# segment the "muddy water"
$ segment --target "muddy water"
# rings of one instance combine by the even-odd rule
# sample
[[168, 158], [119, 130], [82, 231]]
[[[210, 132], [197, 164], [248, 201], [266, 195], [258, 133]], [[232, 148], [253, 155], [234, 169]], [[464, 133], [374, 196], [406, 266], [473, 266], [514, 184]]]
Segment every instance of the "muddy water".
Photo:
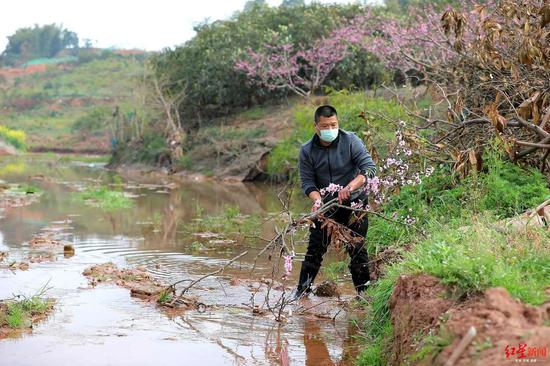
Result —
[[[40, 201], [29, 206], [9, 209], [0, 223], [0, 251], [9, 251], [10, 260], [26, 260], [30, 254], [40, 254], [25, 243], [44, 229], [74, 244], [76, 255], [64, 258], [62, 251], [55, 254], [56, 261], [31, 264], [29, 271], [0, 270], [0, 300], [17, 294], [32, 295], [46, 285], [47, 295], [58, 300], [54, 314], [34, 328], [32, 334], [0, 341], [0, 365], [150, 365], [223, 365], [262, 365], [271, 364], [316, 365], [350, 364], [356, 351], [351, 338], [354, 328], [344, 315], [339, 315], [334, 322], [306, 316], [291, 316], [285, 324], [276, 323], [271, 316], [256, 316], [244, 305], [250, 302], [250, 287], [229, 285], [231, 277], [253, 282], [269, 272], [271, 265], [262, 257], [255, 272], [251, 273], [252, 263], [263, 242], [254, 239], [213, 250], [195, 252], [192, 245], [196, 239], [185, 228], [201, 210], [203, 215], [221, 213], [226, 205], [238, 206], [242, 213], [267, 215], [278, 210], [277, 188], [262, 185], [224, 184], [217, 182], [179, 182], [177, 188], [165, 186], [169, 181], [164, 177], [146, 175], [125, 181], [125, 190], [136, 195], [134, 208], [111, 213], [86, 205], [70, 194], [80, 187], [101, 183], [106, 184], [121, 180], [100, 165], [74, 162], [61, 163], [55, 156], [34, 155], [0, 160], [0, 179], [10, 183], [31, 183], [45, 191]], [[128, 290], [114, 285], [100, 285], [92, 289], [81, 272], [91, 265], [111, 261], [120, 266], [144, 266], [156, 277], [168, 283], [185, 278], [192, 278], [214, 271], [245, 249], [250, 253], [220, 276], [208, 278], [189, 293], [210, 306], [205, 313], [190, 311], [181, 316], [171, 316], [152, 305], [130, 296]], [[267, 224], [260, 230], [263, 236], [270, 236], [271, 226]], [[287, 285], [293, 285], [299, 263], [295, 263], [295, 270]], [[31, 180], [35, 175], [43, 175], [49, 179]], [[308, 203], [299, 201], [297, 205], [306, 208]]]

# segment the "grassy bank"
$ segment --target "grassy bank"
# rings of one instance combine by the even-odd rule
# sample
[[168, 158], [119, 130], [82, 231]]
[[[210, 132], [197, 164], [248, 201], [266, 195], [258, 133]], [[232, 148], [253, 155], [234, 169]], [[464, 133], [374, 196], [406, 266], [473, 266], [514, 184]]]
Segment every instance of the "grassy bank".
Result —
[[550, 285], [550, 249], [546, 244], [550, 239], [550, 233], [539, 227], [514, 228], [505, 226], [503, 219], [514, 216], [538, 205], [550, 196], [545, 177], [537, 171], [526, 171], [511, 163], [502, 161], [498, 154], [488, 151], [484, 156], [485, 170], [460, 181], [448, 170], [441, 168], [433, 175], [418, 186], [405, 188], [383, 209], [388, 212], [411, 212], [426, 235], [421, 235], [416, 231], [378, 219], [373, 219], [368, 239], [370, 252], [374, 254], [388, 248], [400, 252], [400, 258], [386, 268], [384, 275], [368, 291], [370, 314], [363, 325], [365, 348], [357, 360], [359, 365], [385, 365], [392, 336], [389, 307], [389, 299], [399, 275], [427, 273], [434, 276], [453, 289], [457, 297], [479, 293], [487, 288], [503, 287], [514, 297], [527, 304], [540, 304], [550, 299], [545, 291]]
[[[51, 66], [44, 72], [20, 75], [12, 79], [6, 79], [0, 86], [0, 123], [11, 129], [16, 128], [25, 132], [27, 136], [26, 143], [29, 149], [60, 146], [59, 138], [68, 143], [62, 145], [68, 147], [89, 144], [91, 148], [98, 144], [99, 136], [108, 136], [115, 106], [124, 115], [136, 113], [135, 92], [136, 80], [143, 75], [143, 59], [107, 53], [103, 56], [61, 67]], [[108, 152], [110, 138], [106, 137], [104, 141]]]

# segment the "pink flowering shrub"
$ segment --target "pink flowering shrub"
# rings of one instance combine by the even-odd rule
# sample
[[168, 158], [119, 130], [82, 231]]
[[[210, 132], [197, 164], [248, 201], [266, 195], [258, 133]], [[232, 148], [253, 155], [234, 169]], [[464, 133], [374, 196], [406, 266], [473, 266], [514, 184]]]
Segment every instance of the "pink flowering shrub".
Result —
[[475, 13], [467, 11], [473, 7], [473, 2], [462, 0], [457, 8], [464, 17], [465, 26], [461, 28], [461, 42], [454, 42], [453, 37], [441, 23], [442, 14], [432, 6], [416, 7], [409, 7], [409, 12], [404, 18], [388, 15], [374, 14], [371, 8], [367, 7], [346, 25], [334, 30], [328, 37], [318, 39], [310, 48], [303, 48], [301, 45], [281, 42], [276, 38], [258, 50], [248, 50], [248, 56], [235, 62], [235, 69], [246, 73], [251, 83], [273, 90], [278, 89], [287, 89], [303, 97], [309, 98], [311, 94], [320, 87], [331, 72], [341, 61], [352, 55], [351, 48], [359, 48], [374, 54], [387, 68], [405, 71], [413, 69], [421, 71], [431, 65], [446, 63], [460, 56], [460, 46], [473, 40], [475, 33], [467, 26], [474, 23]]
[[349, 54], [347, 46], [338, 39], [334, 38], [320, 38], [311, 48], [304, 48], [300, 46], [286, 43], [280, 43], [276, 37], [271, 44], [265, 44], [262, 50], [258, 51], [248, 50], [248, 57], [236, 62], [235, 69], [246, 73], [251, 82], [271, 90], [282, 89], [287, 89], [305, 98], [309, 98], [312, 92], [319, 88], [336, 65]]

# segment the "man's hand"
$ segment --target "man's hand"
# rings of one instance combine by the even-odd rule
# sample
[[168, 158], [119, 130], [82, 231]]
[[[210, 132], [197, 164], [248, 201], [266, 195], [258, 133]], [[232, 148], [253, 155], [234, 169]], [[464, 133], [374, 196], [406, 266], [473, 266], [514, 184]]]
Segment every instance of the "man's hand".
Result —
[[312, 213], [316, 212], [321, 206], [322, 202], [323, 201], [319, 198], [320, 199], [316, 199], [313, 204], [311, 210]]
[[316, 211], [320, 208], [322, 203], [322, 199], [320, 193], [317, 191], [312, 191], [309, 195], [310, 199], [314, 202], [312, 206], [311, 211], [312, 213]]
[[349, 185], [339, 191], [338, 196], [338, 200], [341, 205], [343, 201], [348, 200], [350, 199], [351, 195], [351, 191]]

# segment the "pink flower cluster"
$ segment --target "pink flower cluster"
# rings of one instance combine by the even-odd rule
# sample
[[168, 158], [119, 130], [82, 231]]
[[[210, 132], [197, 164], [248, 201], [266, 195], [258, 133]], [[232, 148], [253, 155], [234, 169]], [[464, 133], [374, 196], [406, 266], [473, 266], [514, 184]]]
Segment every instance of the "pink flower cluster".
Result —
[[328, 185], [330, 186], [320, 189], [320, 194], [323, 196], [329, 194], [333, 195], [343, 189], [343, 186], [337, 184], [331, 183]]
[[360, 202], [351, 202], [350, 208], [351, 207], [353, 209], [362, 209], [363, 207], [363, 203], [359, 201]]
[[[404, 137], [404, 133], [406, 126], [406, 122], [402, 121], [398, 125], [397, 131], [395, 133], [395, 140], [389, 154], [382, 165], [379, 169], [379, 176], [368, 179], [365, 188], [366, 192], [370, 195], [375, 203], [379, 205], [383, 204], [390, 197], [392, 193], [399, 191], [403, 186], [414, 186], [422, 183], [422, 176], [429, 177], [434, 171], [434, 167], [428, 167], [423, 171], [418, 169], [413, 162], [413, 152], [409, 145]], [[404, 220], [407, 224], [413, 224], [416, 220], [408, 214]]]
[[292, 261], [294, 256], [292, 255], [287, 255], [283, 256], [284, 261], [284, 265], [285, 273], [287, 276], [291, 274], [293, 268], [293, 264]]
[[315, 211], [319, 210], [322, 204], [322, 200], [321, 199], [317, 199], [317, 201], [316, 199], [313, 206], [313, 210]]

